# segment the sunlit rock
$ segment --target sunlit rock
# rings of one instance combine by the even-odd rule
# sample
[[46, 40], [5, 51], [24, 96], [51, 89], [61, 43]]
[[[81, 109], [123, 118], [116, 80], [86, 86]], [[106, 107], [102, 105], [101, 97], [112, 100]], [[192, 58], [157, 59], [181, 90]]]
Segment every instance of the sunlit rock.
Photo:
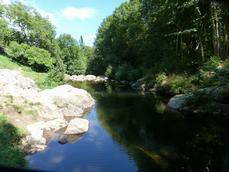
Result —
[[68, 134], [66, 135], [72, 134], [70, 135], [77, 134], [82, 134], [88, 131], [89, 127], [89, 121], [85, 119], [78, 118], [74, 118], [76, 119], [71, 120], [64, 134]]
[[64, 79], [65, 81], [80, 82], [87, 82], [85, 81], [93, 82], [97, 82], [95, 83], [102, 82], [107, 82], [108, 80], [108, 78], [104, 76], [100, 76], [88, 75], [76, 75], [68, 76], [70, 75], [65, 75]]
[[185, 105], [187, 101], [187, 99], [191, 96], [182, 94], [181, 95], [177, 95], [173, 97], [169, 100], [169, 102], [167, 106], [169, 107], [167, 108], [170, 108], [174, 110], [181, 110]]
[[52, 89], [48, 89], [41, 92], [40, 93], [40, 103], [49, 107], [54, 112], [58, 112], [56, 113], [62, 115], [62, 117], [67, 116], [79, 117], [80, 116], [90, 108], [94, 105], [95, 101], [94, 100], [88, 92], [82, 89], [75, 88], [69, 85], [63, 85]]

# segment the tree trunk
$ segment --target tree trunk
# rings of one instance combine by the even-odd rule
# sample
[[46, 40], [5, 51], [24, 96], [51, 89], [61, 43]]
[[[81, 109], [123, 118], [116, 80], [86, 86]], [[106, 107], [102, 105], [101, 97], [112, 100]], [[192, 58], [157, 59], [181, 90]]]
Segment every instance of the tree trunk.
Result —
[[219, 15], [218, 17], [219, 9], [218, 4], [215, 2], [211, 2], [211, 12], [212, 20], [213, 36], [213, 41], [214, 55], [219, 56], [220, 56], [220, 37], [219, 26], [220, 28], [219, 23]]

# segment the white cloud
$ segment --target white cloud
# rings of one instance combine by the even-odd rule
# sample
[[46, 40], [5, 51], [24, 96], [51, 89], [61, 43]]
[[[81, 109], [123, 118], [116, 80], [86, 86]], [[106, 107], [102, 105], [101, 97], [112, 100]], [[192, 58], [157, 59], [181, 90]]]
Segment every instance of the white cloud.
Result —
[[70, 7], [66, 7], [68, 8], [63, 9], [62, 14], [66, 19], [71, 20], [78, 19], [82, 20], [89, 19], [94, 17], [96, 13], [96, 10], [93, 8], [86, 7], [82, 8]]
[[9, 5], [11, 2], [11, 0], [0, 0], [0, 4], [2, 4]]

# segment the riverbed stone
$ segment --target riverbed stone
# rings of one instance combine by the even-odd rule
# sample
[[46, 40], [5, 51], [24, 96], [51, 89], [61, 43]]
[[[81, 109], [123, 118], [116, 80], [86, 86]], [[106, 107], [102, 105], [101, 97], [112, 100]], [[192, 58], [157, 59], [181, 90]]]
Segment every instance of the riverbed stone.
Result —
[[171, 98], [169, 101], [167, 107], [168, 105], [168, 108], [175, 110], [181, 110], [185, 105], [187, 101], [187, 100], [190, 96], [191, 95], [179, 94], [181, 95], [177, 95]]
[[63, 85], [52, 89], [48, 89], [41, 92], [40, 91], [41, 99], [40, 103], [45, 103], [48, 107], [58, 114], [62, 115], [58, 118], [62, 118], [65, 116], [80, 116], [94, 105], [95, 101], [94, 100], [88, 92], [82, 89], [75, 88], [69, 85]]
[[71, 134], [71, 135], [76, 134], [82, 134], [88, 131], [89, 127], [89, 121], [85, 119], [78, 118], [74, 118], [76, 119], [71, 120], [64, 134], [68, 135]]
[[86, 81], [91, 82], [96, 82], [94, 83], [103, 82], [107, 82], [108, 80], [108, 78], [104, 76], [87, 75], [75, 75], [69, 76], [71, 75], [65, 75], [64, 79], [65, 81], [80, 82], [88, 82]]

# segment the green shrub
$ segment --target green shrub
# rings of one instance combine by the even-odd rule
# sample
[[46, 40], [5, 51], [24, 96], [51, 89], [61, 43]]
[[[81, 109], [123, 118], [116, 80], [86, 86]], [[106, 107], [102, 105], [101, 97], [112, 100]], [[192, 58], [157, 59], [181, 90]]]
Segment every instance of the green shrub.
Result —
[[27, 49], [29, 49], [29, 46], [26, 44], [18, 44], [17, 42], [13, 41], [12, 40], [6, 50], [6, 52], [7, 54], [14, 59], [15, 59], [20, 62], [22, 63], [26, 63], [27, 61], [26, 57], [24, 56]]
[[64, 74], [66, 73], [65, 67], [62, 60], [59, 58], [58, 58], [56, 63], [54, 67], [49, 71], [48, 75], [45, 80], [43, 84], [42, 85], [43, 88], [52, 88], [59, 85], [60, 84], [61, 84], [64, 78]]
[[108, 77], [112, 77], [113, 67], [110, 65], [108, 65], [105, 72], [105, 76]]
[[51, 54], [47, 51], [43, 49], [32, 46], [32, 47], [26, 44], [20, 44], [14, 41], [12, 41], [6, 50], [7, 54], [14, 59], [21, 63], [32, 67], [37, 71], [48, 71], [52, 66], [54, 62], [55, 61], [51, 58]]
[[162, 72], [164, 73], [160, 73], [156, 75], [155, 81], [156, 85], [160, 85], [164, 82], [166, 82], [167, 78], [167, 77], [166, 73]]
[[116, 68], [115, 77], [116, 80], [124, 80], [133, 81], [139, 79], [141, 77], [141, 73], [140, 70], [136, 69], [135, 70], [132, 66], [125, 64], [123, 65], [122, 65]]
[[51, 58], [51, 54], [47, 51], [43, 49], [41, 49], [33, 46], [31, 47], [25, 51], [24, 55], [28, 60], [28, 64], [32, 66], [37, 66], [38, 69], [38, 66], [42, 66], [44, 67], [46, 71], [52, 67], [53, 63], [53, 59]]
[[192, 82], [191, 76], [190, 78], [189, 78], [185, 76], [179, 76], [175, 75], [171, 78], [170, 83], [172, 92], [177, 93], [175, 94], [186, 93], [192, 91], [193, 91], [194, 87], [191, 82]]
[[209, 61], [204, 64], [203, 69], [205, 71], [213, 71], [217, 69], [220, 65], [222, 62], [220, 58], [216, 56], [212, 56], [214, 57], [211, 57]]

